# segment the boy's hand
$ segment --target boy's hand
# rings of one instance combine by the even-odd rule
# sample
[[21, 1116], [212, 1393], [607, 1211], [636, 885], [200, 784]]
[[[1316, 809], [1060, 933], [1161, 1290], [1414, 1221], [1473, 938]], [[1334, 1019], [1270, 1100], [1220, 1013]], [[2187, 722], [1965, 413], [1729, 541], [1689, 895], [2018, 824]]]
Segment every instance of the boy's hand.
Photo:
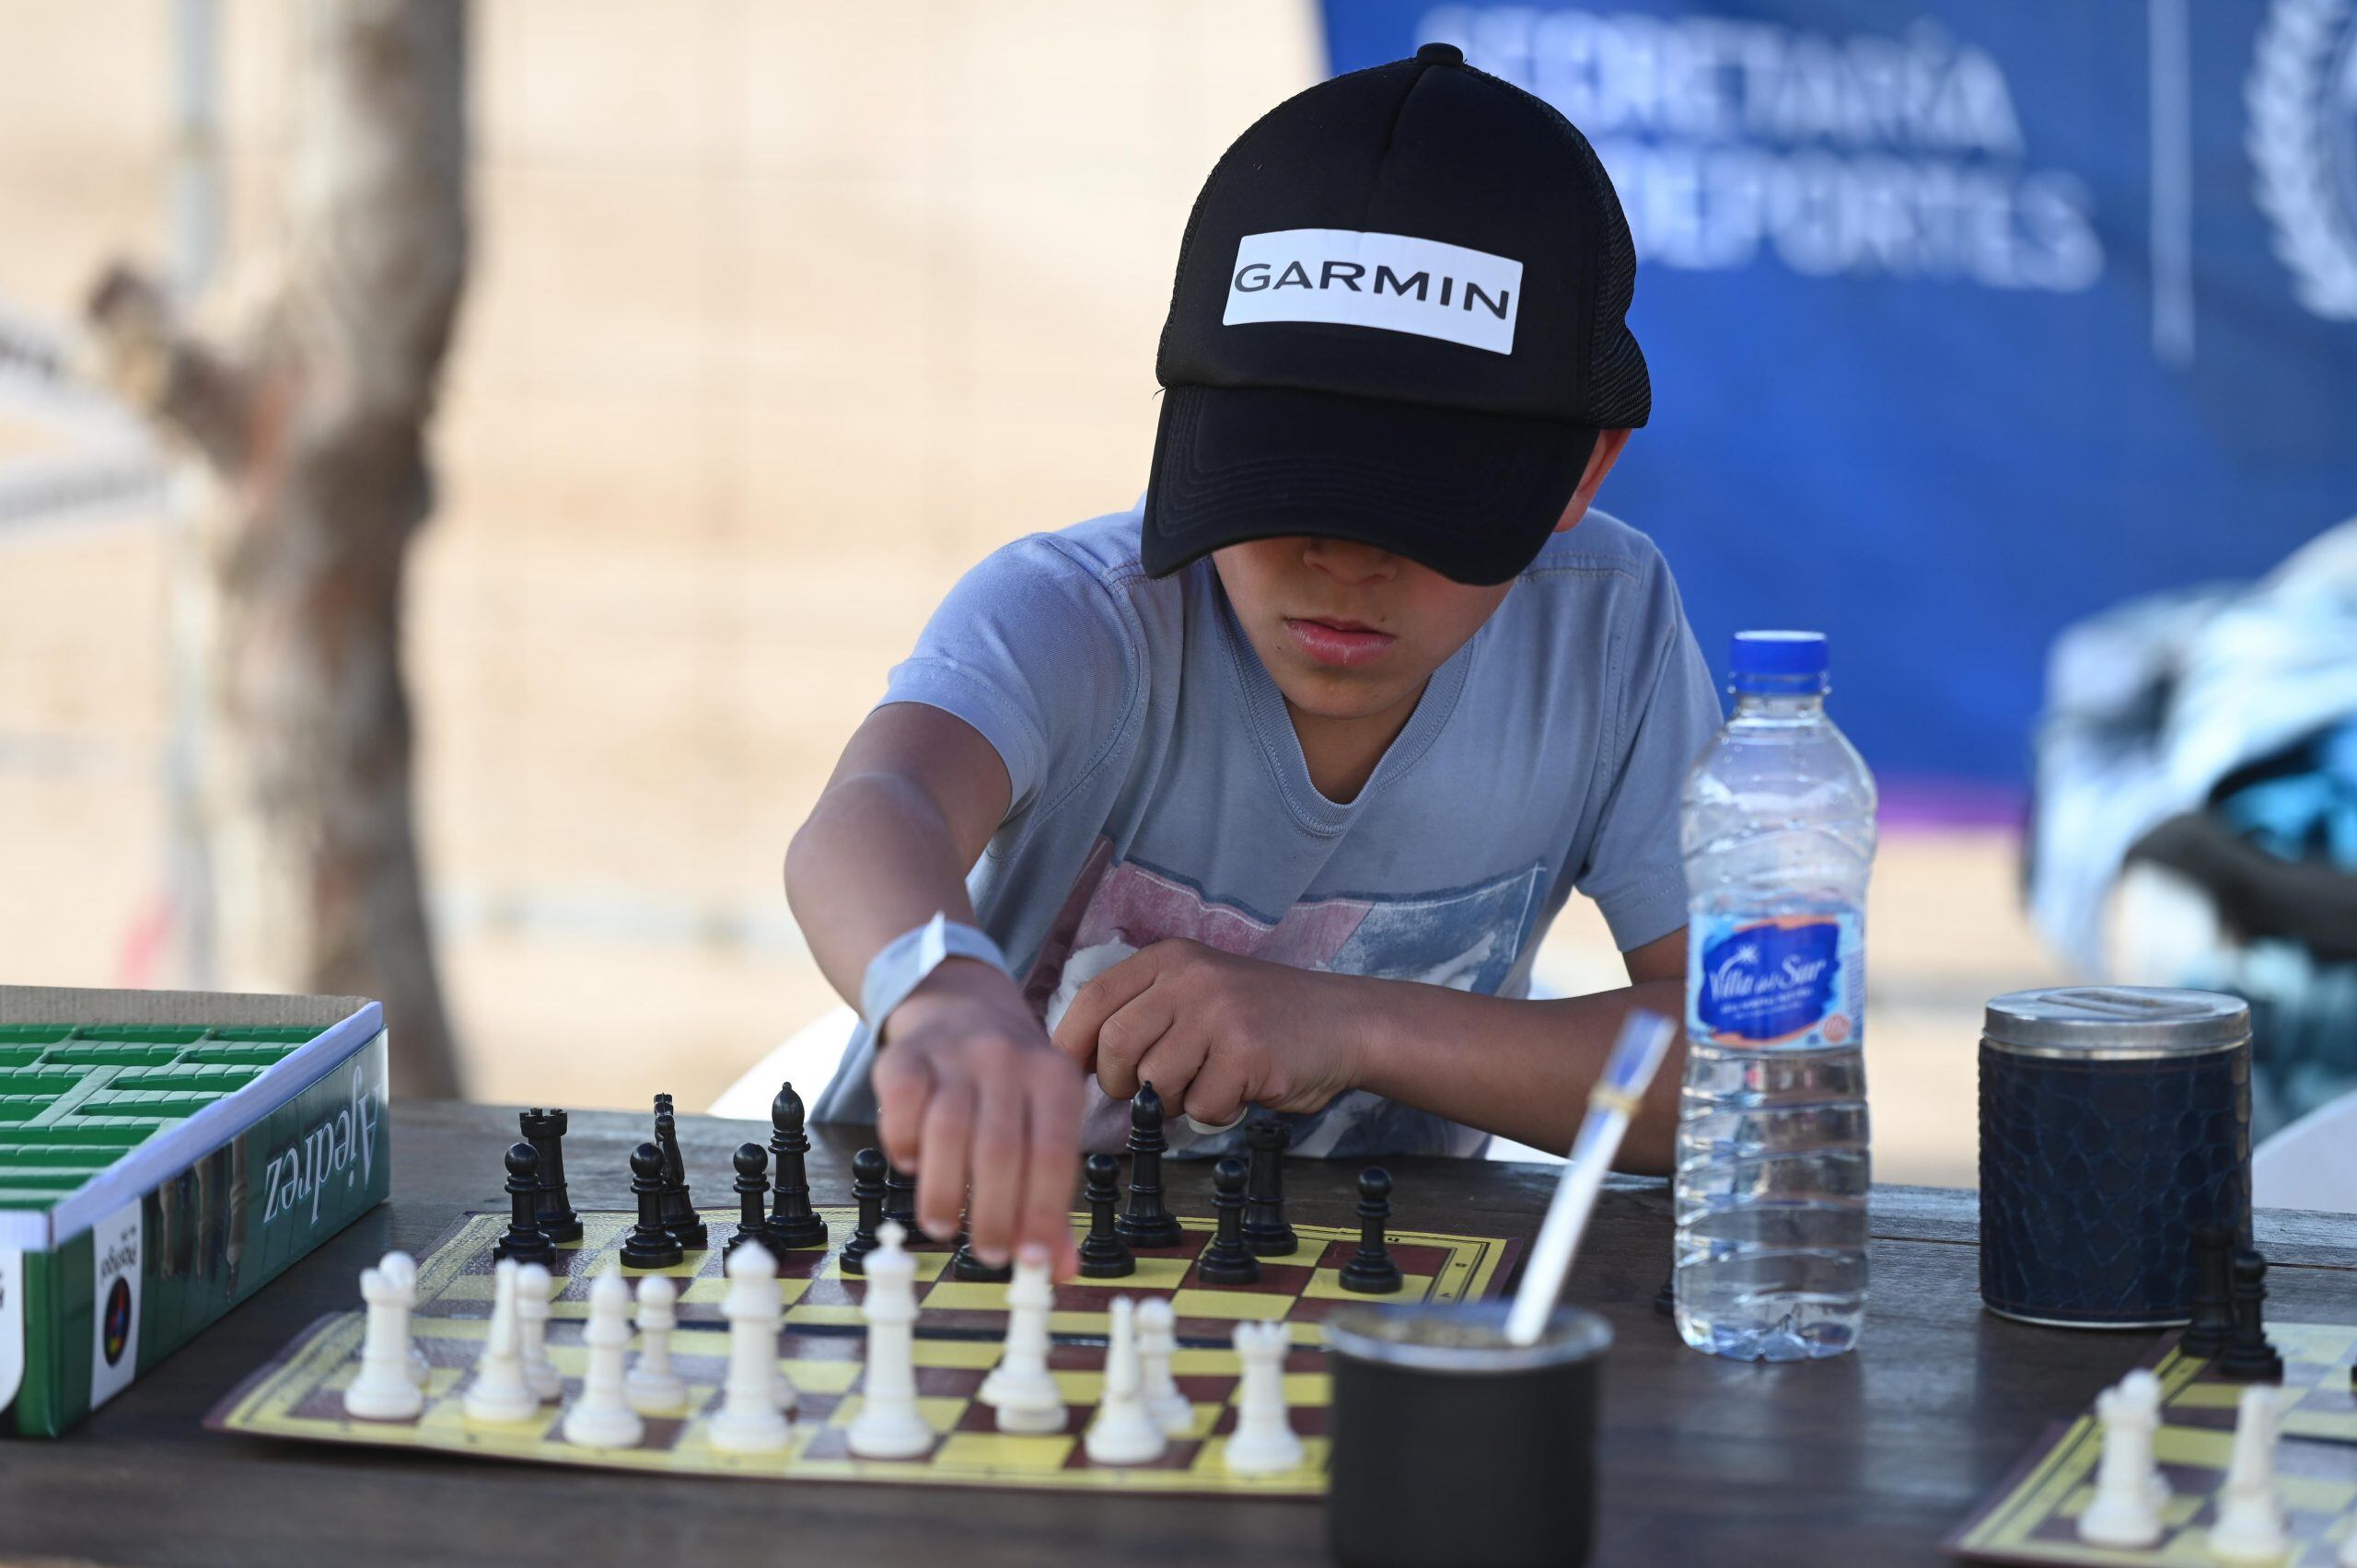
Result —
[[1095, 1074], [1107, 1095], [1121, 1100], [1135, 1095], [1142, 1081], [1152, 1081], [1166, 1106], [1210, 1127], [1232, 1123], [1252, 1104], [1289, 1111], [1314, 1111], [1358, 1083], [1360, 1033], [1351, 1020], [1349, 979], [1230, 955], [1195, 942], [1175, 938], [1153, 944], [1083, 985], [1054, 1032], [1055, 1047]]
[[1018, 1251], [1050, 1263], [1057, 1278], [1069, 1277], [1078, 1265], [1069, 1214], [1074, 1183], [1084, 1078], [1051, 1045], [1009, 980], [983, 964], [954, 959], [942, 965], [888, 1016], [872, 1075], [879, 1104], [878, 1133], [893, 1164], [918, 1174], [918, 1222], [929, 1236], [946, 1239], [956, 1232], [961, 1203], [966, 1208], [971, 1249], [985, 1264], [1002, 1265]]

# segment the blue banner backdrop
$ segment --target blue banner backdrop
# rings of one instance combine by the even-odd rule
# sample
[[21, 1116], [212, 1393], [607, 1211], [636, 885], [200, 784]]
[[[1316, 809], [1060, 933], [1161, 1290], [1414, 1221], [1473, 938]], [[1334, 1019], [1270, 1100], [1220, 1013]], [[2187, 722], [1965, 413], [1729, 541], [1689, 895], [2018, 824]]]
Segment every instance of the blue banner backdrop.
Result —
[[2049, 640], [2067, 621], [2131, 596], [2218, 577], [2251, 577], [2357, 507], [2357, 0], [1941, 0], [1914, 7], [1858, 0], [1620, 0], [1611, 7], [1324, 0], [1331, 67], [1345, 72], [1449, 41], [1479, 66], [1550, 99], [1590, 137], [1616, 181], [1642, 257], [1632, 323], [1654, 371], [1655, 412], [1607, 486], [1604, 504], [1662, 542], [1714, 666], [1731, 630], [1761, 624], [1822, 628], [1833, 636], [1838, 715], [1884, 777], [2021, 783]]

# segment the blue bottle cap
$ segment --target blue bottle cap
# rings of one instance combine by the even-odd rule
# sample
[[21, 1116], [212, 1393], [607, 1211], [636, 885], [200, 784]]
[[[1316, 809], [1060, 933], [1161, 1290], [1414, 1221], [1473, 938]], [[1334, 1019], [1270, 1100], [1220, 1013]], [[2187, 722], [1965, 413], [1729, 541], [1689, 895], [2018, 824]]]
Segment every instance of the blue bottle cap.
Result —
[[1827, 637], [1821, 633], [1799, 631], [1748, 631], [1736, 633], [1732, 639], [1730, 663], [1733, 689], [1739, 693], [1800, 695], [1824, 692], [1828, 685], [1829, 653]]

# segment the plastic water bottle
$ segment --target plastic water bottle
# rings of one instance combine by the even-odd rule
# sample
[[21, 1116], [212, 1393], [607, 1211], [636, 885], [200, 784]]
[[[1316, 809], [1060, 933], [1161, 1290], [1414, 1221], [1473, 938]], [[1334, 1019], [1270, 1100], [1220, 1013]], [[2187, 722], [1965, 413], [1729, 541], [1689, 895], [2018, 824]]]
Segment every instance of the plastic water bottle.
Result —
[[1736, 634], [1731, 662], [1735, 713], [1684, 786], [1682, 842], [1689, 892], [1689, 1053], [1678, 1137], [1675, 1266], [1676, 1321], [1688, 1345], [1731, 1358], [1780, 1361], [1832, 1356], [1852, 1348], [1863, 1328], [1870, 1168], [1863, 1053], [1864, 906], [1875, 840], [1875, 785], [1860, 755], [1826, 714], [1827, 643], [1819, 633], [1753, 632]]

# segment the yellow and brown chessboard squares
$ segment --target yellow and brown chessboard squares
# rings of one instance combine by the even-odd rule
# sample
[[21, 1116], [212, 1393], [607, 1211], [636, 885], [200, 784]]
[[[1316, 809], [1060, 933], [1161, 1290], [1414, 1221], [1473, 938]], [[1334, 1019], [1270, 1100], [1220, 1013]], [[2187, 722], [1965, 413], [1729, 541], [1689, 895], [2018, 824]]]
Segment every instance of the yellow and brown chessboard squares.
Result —
[[[2351, 1384], [2351, 1363], [2357, 1361], [2357, 1326], [2270, 1322], [2266, 1332], [2285, 1364], [2282, 1386], [2288, 1398], [2282, 1429], [2283, 1436], [2357, 1444], [2357, 1387]], [[2184, 1354], [2173, 1340], [2150, 1364], [2164, 1384], [2163, 1420], [2166, 1425], [2231, 1432], [2236, 1422], [2243, 1383], [2216, 1375], [2207, 1361]]]
[[[2165, 1424], [2155, 1435], [2155, 1457], [2174, 1494], [2163, 1512], [2163, 1538], [2149, 1550], [2091, 1547], [2077, 1537], [2077, 1520], [2092, 1501], [2103, 1444], [2102, 1424], [2091, 1416], [2050, 1429], [2038, 1450], [1991, 1493], [1994, 1499], [1947, 1540], [1948, 1551], [1976, 1562], [2105, 1565], [2111, 1568], [2140, 1564], [2200, 1565], [2213, 1562], [2205, 1542], [2231, 1461], [2233, 1430]], [[2282, 1561], [2286, 1564], [2329, 1563], [2357, 1518], [2357, 1447], [2339, 1443], [2286, 1439], [2277, 1446], [2275, 1469], [2293, 1549]]]
[[[1340, 1272], [1358, 1247], [1356, 1230], [1295, 1225], [1301, 1247], [1292, 1256], [1261, 1259], [1261, 1279], [1247, 1286], [1208, 1286], [1197, 1277], [1197, 1259], [1214, 1233], [1213, 1221], [1193, 1219], [1177, 1249], [1138, 1252], [1133, 1273], [1111, 1280], [1074, 1279], [1056, 1285], [1050, 1326], [1053, 1335], [1103, 1335], [1115, 1296], [1164, 1295], [1173, 1303], [1179, 1340], [1226, 1338], [1237, 1321], [1259, 1318], [1317, 1326], [1340, 1305], [1371, 1299], [1342, 1289]], [[603, 1272], [668, 1274], [680, 1284], [679, 1313], [682, 1326], [722, 1323], [719, 1308], [726, 1291], [722, 1249], [737, 1229], [733, 1214], [703, 1213], [712, 1246], [665, 1270], [623, 1269], [618, 1251], [632, 1225], [627, 1215], [584, 1213], [581, 1241], [557, 1247], [554, 1318], [586, 1318], [589, 1283]], [[1404, 1277], [1401, 1292], [1380, 1299], [1404, 1301], [1478, 1299], [1497, 1293], [1518, 1246], [1509, 1240], [1390, 1232], [1387, 1249]], [[420, 1263], [418, 1316], [487, 1317], [494, 1288], [493, 1245], [506, 1226], [503, 1215], [472, 1215]], [[839, 1246], [852, 1229], [851, 1211], [828, 1209], [830, 1248], [784, 1251], [776, 1261], [788, 1329], [819, 1323], [857, 1327], [865, 1282], [842, 1271]], [[1004, 1284], [955, 1280], [949, 1270], [953, 1250], [947, 1244], [922, 1241], [911, 1247], [923, 1324], [934, 1330], [1003, 1330], [1005, 1318]], [[1305, 1327], [1295, 1339], [1322, 1343], [1322, 1331]]]

